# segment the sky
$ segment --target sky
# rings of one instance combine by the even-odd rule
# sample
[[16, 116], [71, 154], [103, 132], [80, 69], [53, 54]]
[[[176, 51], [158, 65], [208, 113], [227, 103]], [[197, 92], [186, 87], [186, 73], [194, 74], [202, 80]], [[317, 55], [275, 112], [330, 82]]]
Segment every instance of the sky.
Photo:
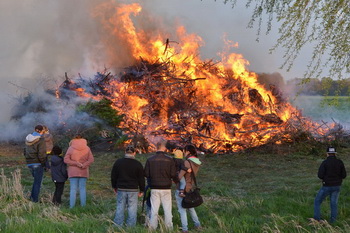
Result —
[[[102, 32], [100, 27], [91, 15], [91, 9], [95, 3], [104, 2], [101, 0], [0, 0], [0, 7], [0, 106], [2, 110], [0, 122], [7, 122], [11, 114], [11, 108], [20, 96], [28, 92], [36, 92], [43, 87], [62, 84], [65, 72], [72, 76], [79, 74], [86, 76], [91, 76], [104, 68], [104, 56], [99, 39]], [[120, 2], [127, 3], [140, 2], [144, 11], [162, 20], [164, 25], [183, 24], [186, 28], [188, 33], [194, 33], [200, 36], [205, 43], [201, 51], [202, 58], [206, 59], [217, 58], [217, 53], [223, 49], [223, 38], [226, 33], [228, 39], [238, 43], [238, 48], [233, 49], [232, 52], [242, 54], [250, 63], [248, 70], [260, 73], [269, 73], [280, 72], [285, 80], [302, 76], [311, 53], [307, 48], [297, 60], [293, 69], [289, 72], [279, 69], [283, 60], [283, 50], [279, 50], [273, 54], [269, 54], [269, 50], [277, 39], [277, 25], [273, 26], [272, 32], [268, 35], [262, 33], [259, 44], [256, 40], [257, 27], [249, 30], [247, 26], [252, 10], [246, 9], [244, 5], [239, 5], [242, 1], [233, 9], [222, 1], [206, 0], [153, 0], [133, 1], [125, 0]]]

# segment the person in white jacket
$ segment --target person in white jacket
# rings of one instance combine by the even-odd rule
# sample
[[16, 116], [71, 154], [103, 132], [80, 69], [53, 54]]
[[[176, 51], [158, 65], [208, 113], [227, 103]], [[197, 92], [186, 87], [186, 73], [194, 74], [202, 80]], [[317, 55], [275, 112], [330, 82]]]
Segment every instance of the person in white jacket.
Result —
[[43, 176], [46, 160], [46, 146], [44, 138], [42, 136], [44, 129], [42, 125], [37, 125], [34, 132], [26, 136], [25, 143], [25, 149], [24, 154], [28, 168], [29, 168], [34, 179], [30, 197], [31, 201], [35, 202], [39, 202], [39, 195], [42, 182]]

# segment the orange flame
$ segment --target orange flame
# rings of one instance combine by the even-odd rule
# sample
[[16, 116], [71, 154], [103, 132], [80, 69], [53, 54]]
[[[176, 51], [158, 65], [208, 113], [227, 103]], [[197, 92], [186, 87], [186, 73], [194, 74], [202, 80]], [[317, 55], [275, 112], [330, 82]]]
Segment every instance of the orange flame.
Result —
[[[286, 122], [294, 115], [298, 115], [299, 111], [286, 102], [281, 103], [271, 91], [258, 83], [256, 74], [248, 71], [246, 67], [249, 63], [241, 54], [237, 54], [224, 52], [220, 54], [222, 61], [216, 64], [212, 62], [202, 60], [199, 55], [199, 49], [204, 43], [200, 36], [193, 34], [188, 34], [183, 26], [179, 26], [176, 31], [177, 43], [168, 39], [165, 33], [153, 34], [137, 28], [130, 16], [138, 16], [142, 9], [138, 3], [116, 6], [112, 1], [98, 6], [94, 12], [94, 16], [100, 19], [103, 26], [107, 30], [127, 47], [129, 54], [123, 55], [132, 57], [138, 68], [134, 71], [142, 73], [142, 79], [138, 81], [120, 82], [111, 83], [110, 88], [114, 94], [112, 98], [116, 109], [127, 116], [124, 123], [132, 131], [143, 134], [149, 138], [153, 135], [162, 133], [169, 139], [179, 138], [191, 136], [194, 143], [205, 148], [217, 148], [230, 144], [233, 150], [244, 149], [244, 145], [255, 146], [263, 144], [283, 130]], [[114, 53], [113, 46], [106, 44], [113, 62], [118, 59], [115, 57], [122, 54]], [[153, 64], [159, 66], [158, 77], [146, 64]], [[238, 47], [237, 43], [225, 40], [228, 47]], [[176, 101], [185, 106], [174, 112]], [[185, 111], [191, 109], [188, 105], [195, 106], [195, 111]], [[156, 110], [156, 116], [148, 115]]]

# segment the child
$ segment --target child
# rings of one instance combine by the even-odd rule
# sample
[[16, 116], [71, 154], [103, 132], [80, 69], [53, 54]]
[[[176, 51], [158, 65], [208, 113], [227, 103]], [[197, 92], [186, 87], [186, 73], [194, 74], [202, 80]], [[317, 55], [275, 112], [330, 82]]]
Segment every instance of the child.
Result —
[[61, 204], [61, 197], [63, 193], [65, 181], [66, 181], [68, 177], [67, 170], [67, 165], [64, 163], [62, 155], [62, 150], [59, 146], [54, 146], [52, 149], [50, 162], [51, 166], [51, 175], [52, 179], [55, 184], [55, 191], [53, 196], [53, 200], [52, 200], [55, 205], [57, 205]]
[[[184, 166], [183, 154], [182, 150], [178, 149], [177, 148], [174, 152], [174, 159], [177, 173], [178, 175], [180, 171], [183, 170], [189, 173], [191, 172], [191, 169]], [[185, 195], [184, 191], [186, 184], [186, 182], [184, 176], [180, 179], [179, 190], [179, 195], [180, 197], [184, 197]]]

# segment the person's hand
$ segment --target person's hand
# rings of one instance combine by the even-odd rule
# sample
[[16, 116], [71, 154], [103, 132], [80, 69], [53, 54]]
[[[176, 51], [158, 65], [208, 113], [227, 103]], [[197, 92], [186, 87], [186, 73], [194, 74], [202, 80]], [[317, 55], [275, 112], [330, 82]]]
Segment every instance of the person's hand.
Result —
[[116, 188], [114, 188], [114, 192], [117, 193], [118, 189]]
[[143, 196], [143, 192], [139, 192], [138, 195], [138, 197], [142, 197]]
[[187, 173], [191, 173], [192, 171], [192, 169], [190, 167], [187, 171]]
[[78, 162], [77, 166], [80, 168], [83, 168], [83, 164], [79, 162]]

